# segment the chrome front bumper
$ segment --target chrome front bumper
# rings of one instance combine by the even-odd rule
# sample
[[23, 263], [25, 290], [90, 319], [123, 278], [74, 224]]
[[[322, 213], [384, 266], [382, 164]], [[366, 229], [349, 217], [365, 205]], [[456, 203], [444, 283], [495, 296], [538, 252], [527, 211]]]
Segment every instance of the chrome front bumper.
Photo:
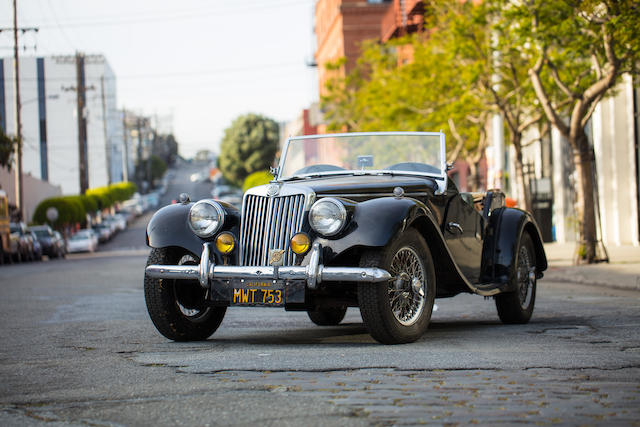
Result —
[[382, 282], [391, 279], [390, 273], [385, 270], [378, 268], [350, 267], [326, 267], [320, 263], [320, 255], [322, 248], [319, 243], [315, 243], [311, 251], [310, 261], [307, 266], [233, 266], [215, 265], [210, 259], [209, 243], [204, 243], [199, 265], [150, 265], [146, 267], [146, 273], [149, 277], [164, 279], [197, 279], [203, 288], [208, 288], [210, 279], [225, 280], [234, 279], [257, 280], [305, 280], [308, 288], [316, 289], [319, 283], [328, 281], [345, 282]]

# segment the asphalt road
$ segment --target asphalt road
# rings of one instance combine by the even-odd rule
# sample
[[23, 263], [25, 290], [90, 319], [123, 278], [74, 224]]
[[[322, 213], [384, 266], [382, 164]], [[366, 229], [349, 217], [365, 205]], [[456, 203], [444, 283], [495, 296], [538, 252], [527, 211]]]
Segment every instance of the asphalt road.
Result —
[[[492, 301], [468, 294], [440, 301], [428, 333], [416, 343], [398, 346], [380, 346], [367, 335], [357, 310], [350, 309], [342, 326], [318, 328], [302, 313], [272, 309], [230, 308], [221, 327], [207, 342], [173, 343], [158, 334], [147, 316], [142, 288], [143, 270], [148, 251], [144, 246], [144, 228], [147, 215], [96, 253], [43, 262], [0, 267], [0, 426], [46, 425], [366, 425], [417, 424], [456, 425], [481, 424], [640, 425], [640, 293], [592, 289], [541, 280], [533, 321], [526, 325], [501, 325]], [[208, 194], [210, 183], [181, 184], [176, 180], [169, 193], [183, 186], [197, 198]]]

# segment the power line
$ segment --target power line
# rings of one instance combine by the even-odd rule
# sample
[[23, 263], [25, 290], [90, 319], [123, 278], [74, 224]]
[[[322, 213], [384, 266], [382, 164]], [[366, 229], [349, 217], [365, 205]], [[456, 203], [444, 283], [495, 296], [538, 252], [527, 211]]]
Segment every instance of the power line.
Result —
[[55, 11], [51, 0], [49, 0], [48, 3], [49, 8], [54, 19], [56, 26], [59, 30], [63, 36], [63, 37], [72, 49], [72, 50], [76, 51], [77, 50], [75, 46], [64, 29], [60, 24], [59, 20]]
[[[292, 1], [288, 0], [279, 3], [273, 2], [264, 2], [251, 3], [240, 5], [241, 7], [233, 9], [221, 9], [217, 6], [208, 10], [200, 8], [185, 12], [184, 9], [169, 11], [165, 11], [155, 16], [149, 16], [149, 11], [145, 12], [143, 16], [135, 17], [131, 17], [131, 14], [123, 16], [113, 15], [107, 19], [95, 19], [92, 17], [82, 18], [65, 22], [45, 22], [40, 25], [41, 28], [60, 28], [64, 27], [69, 28], [105, 26], [113, 26], [135, 24], [154, 23], [173, 22], [194, 19], [199, 19], [213, 15], [220, 16], [225, 16], [243, 14], [249, 11], [262, 10], [274, 10], [288, 6], [296, 6], [305, 5], [311, 1], [304, 2], [299, 0]], [[262, 7], [256, 7], [255, 4], [262, 4]]]
[[[261, 72], [267, 69], [275, 69], [292, 67], [297, 66], [305, 66], [302, 60], [299, 62], [294, 62], [267, 64], [260, 64], [244, 66], [194, 71], [175, 72], [167, 73], [146, 73], [112, 76], [105, 76], [105, 81], [109, 81], [145, 79], [182, 77], [205, 76], [214, 76], [222, 74], [242, 72], [252, 71]], [[73, 77], [61, 77], [53, 78], [49, 77], [46, 81], [62, 81], [66, 82], [75, 80]], [[23, 77], [20, 81], [37, 81], [36, 77]], [[88, 78], [88, 80], [99, 80], [97, 79]], [[72, 59], [72, 55], [65, 55]]]

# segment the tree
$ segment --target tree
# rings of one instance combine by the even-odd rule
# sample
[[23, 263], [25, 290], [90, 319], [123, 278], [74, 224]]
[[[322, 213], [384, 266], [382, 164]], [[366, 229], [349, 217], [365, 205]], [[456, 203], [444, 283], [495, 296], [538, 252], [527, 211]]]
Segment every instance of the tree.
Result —
[[577, 172], [576, 205], [579, 227], [578, 263], [591, 263], [596, 261], [597, 230], [595, 208], [594, 171], [595, 164], [594, 154], [585, 130], [597, 104], [606, 96], [610, 94], [624, 73], [639, 74], [637, 66], [640, 61], [640, 4], [635, 0], [528, 0], [520, 2], [506, 2], [505, 18], [514, 35], [519, 35], [521, 50], [530, 55], [533, 60], [528, 74], [545, 116], [568, 141], [572, 150], [573, 160]]
[[[417, 34], [409, 37], [382, 44], [371, 42], [364, 45], [363, 52], [354, 71], [345, 77], [330, 79], [326, 85], [327, 93], [322, 99], [322, 106], [329, 123], [329, 128], [334, 130], [371, 131], [401, 130], [406, 131], [428, 131], [448, 129], [453, 138], [447, 138], [448, 144], [447, 154], [448, 162], [463, 158], [469, 164], [473, 178], [471, 184], [474, 189], [478, 187], [477, 168], [487, 142], [485, 127], [487, 113], [484, 90], [480, 85], [470, 89], [461, 82], [473, 77], [468, 63], [454, 61], [455, 53], [432, 34]], [[405, 63], [402, 53], [411, 51], [412, 60]], [[339, 62], [328, 67], [339, 67]]]
[[167, 163], [160, 157], [156, 155], [151, 155], [151, 175], [152, 181], [162, 178], [167, 169]]
[[434, 0], [428, 3], [425, 27], [436, 29], [428, 42], [437, 43], [452, 54], [450, 58], [456, 68], [460, 69], [460, 78], [456, 79], [466, 93], [480, 94], [483, 102], [490, 107], [485, 109], [486, 113], [497, 112], [502, 115], [509, 137], [509, 142], [514, 148], [515, 181], [520, 199], [519, 206], [525, 210], [531, 210], [530, 190], [524, 177], [523, 156], [523, 147], [532, 141], [525, 141], [525, 134], [534, 127], [538, 127], [538, 138], [542, 137], [548, 130], [546, 123], [541, 123], [544, 115], [535, 104], [535, 93], [527, 72], [532, 64], [532, 59], [521, 48], [519, 39], [503, 16], [503, 9], [510, 0], [488, 0], [481, 2], [463, 2], [456, 0]]
[[4, 129], [0, 128], [0, 166], [4, 167], [10, 170], [12, 165], [12, 157], [15, 149], [16, 139], [12, 138], [5, 134]]
[[269, 171], [266, 170], [254, 172], [247, 177], [244, 182], [242, 188], [243, 192], [245, 192], [249, 189], [253, 187], [266, 184], [275, 178]]
[[226, 130], [221, 145], [221, 151], [218, 161], [218, 166], [225, 178], [234, 185], [241, 187], [246, 177], [253, 172], [268, 169], [272, 166], [279, 147], [279, 126], [274, 120], [255, 114], [248, 114], [236, 118]]
[[178, 156], [178, 144], [173, 134], [161, 134], [155, 136], [152, 146], [152, 155], [158, 156], [161, 159], [168, 165], [173, 165]]

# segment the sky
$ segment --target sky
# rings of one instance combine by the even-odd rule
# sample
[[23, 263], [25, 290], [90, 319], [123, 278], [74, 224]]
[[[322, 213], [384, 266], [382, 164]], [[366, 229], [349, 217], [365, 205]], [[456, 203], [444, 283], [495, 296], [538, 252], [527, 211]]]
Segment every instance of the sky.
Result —
[[[190, 157], [202, 148], [217, 151], [225, 130], [237, 116], [251, 112], [262, 114], [279, 122], [292, 120], [317, 97], [317, 75], [315, 69], [306, 65], [312, 60], [314, 51], [313, 22], [314, 0], [18, 0], [18, 27], [39, 27], [39, 32], [21, 35], [22, 56], [40, 56], [73, 54], [77, 51], [87, 54], [103, 54], [116, 75], [118, 105], [141, 114], [158, 117], [162, 129], [171, 129], [180, 145], [180, 154]], [[12, 0], [0, 0], [0, 28], [12, 27]], [[4, 30], [0, 35], [0, 57], [12, 56], [13, 34]]]

